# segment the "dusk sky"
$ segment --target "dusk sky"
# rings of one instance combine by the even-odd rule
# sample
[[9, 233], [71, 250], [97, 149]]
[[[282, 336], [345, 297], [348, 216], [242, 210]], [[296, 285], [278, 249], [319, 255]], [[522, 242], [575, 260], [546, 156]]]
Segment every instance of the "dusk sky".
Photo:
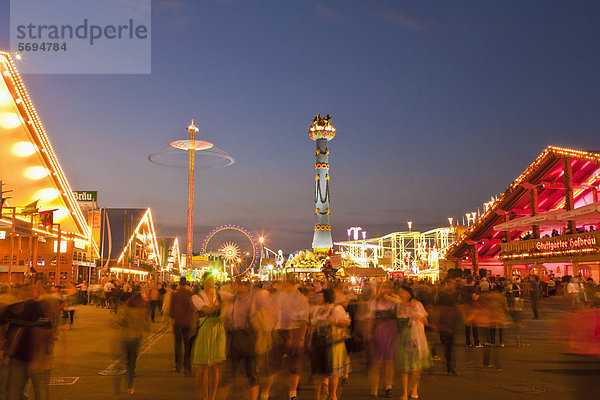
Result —
[[[187, 138], [186, 128], [192, 117], [200, 129], [197, 138], [207, 138], [236, 159], [232, 167], [199, 171], [196, 176], [195, 250], [211, 228], [223, 224], [240, 224], [267, 237], [267, 247], [287, 252], [311, 246], [315, 218], [313, 197], [315, 144], [306, 133], [314, 115], [330, 113], [338, 135], [329, 143], [331, 172], [331, 222], [334, 241], [345, 240], [347, 227], [362, 226], [370, 237], [407, 229], [406, 220], [414, 221], [413, 229], [422, 230], [448, 225], [448, 216], [457, 219], [501, 192], [549, 145], [598, 150], [600, 146], [600, 3], [596, 1], [407, 1], [153, 0], [151, 75], [27, 75], [23, 77], [73, 190], [97, 190], [100, 207], [152, 207], [158, 236], [185, 236], [187, 171], [154, 165], [146, 158], [173, 140]], [[9, 49], [9, 1], [0, 1], [0, 49]]]

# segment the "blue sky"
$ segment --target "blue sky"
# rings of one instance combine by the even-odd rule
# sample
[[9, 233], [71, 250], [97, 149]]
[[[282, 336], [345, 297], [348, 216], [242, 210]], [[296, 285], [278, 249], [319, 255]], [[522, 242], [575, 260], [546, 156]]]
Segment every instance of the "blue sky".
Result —
[[[157, 0], [152, 3], [152, 75], [26, 75], [24, 79], [74, 190], [98, 190], [101, 207], [152, 207], [159, 236], [185, 235], [187, 172], [150, 164], [146, 157], [187, 134], [185, 128], [193, 117], [200, 128], [199, 137], [209, 139], [237, 159], [230, 168], [201, 171], [196, 175], [195, 249], [212, 226], [233, 222], [268, 235], [269, 247], [286, 251], [310, 247], [313, 224], [314, 144], [306, 133], [313, 115], [331, 113], [338, 133], [330, 145], [333, 240], [345, 240], [348, 226], [362, 226], [371, 236], [405, 229], [408, 219], [420, 230], [446, 225], [448, 216], [458, 218], [500, 192], [548, 145], [600, 150], [598, 131], [600, 124], [600, 61], [598, 41], [600, 34], [600, 5], [593, 1], [486, 1], [329, 1]], [[0, 48], [9, 48], [8, 3], [0, 2]]]

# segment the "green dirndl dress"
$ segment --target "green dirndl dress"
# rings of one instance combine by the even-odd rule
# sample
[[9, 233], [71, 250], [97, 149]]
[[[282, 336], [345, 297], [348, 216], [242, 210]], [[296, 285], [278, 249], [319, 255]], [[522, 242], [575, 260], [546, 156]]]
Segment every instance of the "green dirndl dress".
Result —
[[430, 368], [433, 364], [428, 347], [423, 325], [418, 323], [414, 325], [409, 324], [399, 331], [396, 362], [396, 366], [398, 370], [404, 373]]
[[226, 358], [226, 335], [223, 322], [220, 316], [208, 316], [199, 319], [198, 324], [199, 328], [195, 339], [192, 351], [192, 363], [209, 366], [223, 362]]

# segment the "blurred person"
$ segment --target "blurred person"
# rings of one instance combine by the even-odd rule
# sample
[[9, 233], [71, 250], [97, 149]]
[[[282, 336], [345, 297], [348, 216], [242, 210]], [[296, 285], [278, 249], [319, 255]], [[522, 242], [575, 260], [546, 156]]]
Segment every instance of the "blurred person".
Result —
[[479, 326], [484, 328], [486, 336], [486, 343], [484, 344], [483, 363], [484, 367], [494, 368], [497, 371], [501, 371], [500, 347], [503, 347], [503, 330], [507, 323], [506, 318], [506, 314], [508, 310], [506, 298], [497, 290], [482, 292], [476, 303], [476, 318]]
[[94, 283], [96, 284], [93, 284], [88, 287], [88, 291], [90, 292], [90, 304], [95, 304], [97, 308], [98, 307], [102, 307], [102, 305], [106, 302], [103, 298], [103, 287], [104, 286], [99, 283]]
[[62, 298], [62, 306], [61, 304], [62, 318], [65, 320], [63, 325], [67, 326], [68, 324], [68, 329], [72, 329], [74, 325], [74, 317], [76, 309], [77, 303], [77, 292], [73, 285], [70, 285], [61, 292]]
[[205, 400], [215, 400], [220, 380], [220, 365], [226, 358], [226, 335], [221, 315], [222, 303], [218, 292], [215, 288], [213, 277], [209, 275], [204, 278], [204, 289], [199, 291], [197, 295], [192, 296], [193, 303], [199, 313], [198, 326], [192, 352], [192, 363], [199, 365], [197, 373], [197, 383], [198, 399]]
[[598, 308], [600, 308], [600, 284], [593, 286], [593, 288], [591, 294], [591, 307]]
[[150, 280], [149, 287], [147, 291], [147, 296], [150, 312], [151, 321], [154, 323], [155, 321], [155, 313], [159, 306], [159, 300], [160, 294], [158, 289], [154, 280]]
[[589, 306], [592, 303], [593, 299], [593, 294], [595, 286], [593, 279], [594, 278], [588, 277], [582, 284], [583, 288], [584, 298], [585, 304]]
[[337, 400], [337, 389], [340, 375], [345, 367], [347, 354], [345, 346], [346, 332], [350, 324], [350, 318], [342, 306], [335, 304], [335, 292], [329, 288], [321, 291], [323, 304], [315, 309], [309, 318], [312, 328], [311, 343], [311, 371], [316, 376], [315, 383], [315, 400], [324, 400], [324, 393], [328, 393], [328, 399]]
[[540, 297], [548, 297], [548, 282], [550, 279], [547, 275], [543, 275], [539, 281], [539, 285]]
[[573, 311], [578, 308], [583, 307], [582, 294], [583, 290], [577, 277], [571, 277], [567, 285], [566, 290], [569, 300], [570, 311]]
[[132, 281], [129, 280], [124, 282], [121, 289], [122, 293], [121, 294], [121, 301], [123, 301], [123, 302], [127, 300], [131, 297], [134, 285]]
[[70, 338], [68, 326], [69, 315], [67, 310], [65, 310], [65, 304], [66, 302], [64, 294], [54, 286], [49, 286], [41, 297], [48, 308], [48, 313], [53, 329], [53, 337], [61, 348], [61, 356], [59, 362], [61, 366], [65, 366], [69, 363], [70, 345]]
[[556, 292], [555, 292], [557, 296], [561, 296], [565, 293], [563, 293], [564, 287], [562, 279], [561, 279], [557, 277], [555, 278], [556, 288]]
[[275, 293], [275, 289], [272, 284], [266, 287], [262, 285], [254, 287], [254, 306], [250, 315], [250, 321], [253, 329], [256, 333], [256, 343], [255, 348], [258, 359], [258, 369], [260, 377], [260, 382], [259, 387], [261, 400], [268, 400], [270, 395], [270, 391], [273, 384], [277, 367], [280, 363], [277, 362], [277, 348], [281, 341], [275, 329], [278, 322], [278, 317], [275, 306], [272, 300], [271, 293]]
[[520, 285], [520, 279], [516, 278], [511, 283], [507, 285], [505, 293], [507, 302], [508, 311], [512, 321], [512, 325], [514, 329], [516, 340], [516, 346], [524, 346], [522, 335], [523, 326], [521, 320], [521, 313], [523, 308], [522, 291]]
[[488, 277], [482, 277], [479, 284], [478, 288], [479, 292], [483, 292], [488, 291], [491, 289], [491, 284], [487, 278]]
[[304, 349], [308, 356], [306, 360], [310, 371], [310, 373], [307, 378], [307, 384], [312, 385], [314, 382], [312, 368], [312, 338], [314, 331], [314, 327], [311, 323], [310, 318], [318, 308], [322, 306], [323, 300], [322, 293], [315, 288], [316, 282], [312, 281], [304, 287], [306, 297], [309, 303], [309, 323], [306, 336]]
[[192, 293], [187, 287], [187, 282], [185, 277], [181, 277], [179, 283], [178, 289], [171, 294], [170, 310], [169, 314], [172, 320], [174, 339], [175, 372], [179, 372], [183, 371], [186, 376], [192, 376], [191, 367], [191, 344], [192, 330], [195, 320], [195, 310], [191, 299]]
[[428, 323], [427, 318], [427, 313], [423, 305], [414, 297], [414, 293], [410, 287], [402, 287], [399, 292], [400, 298], [400, 302], [398, 305], [398, 317], [402, 325], [406, 327], [400, 331], [398, 343], [396, 364], [401, 374], [402, 394], [402, 400], [406, 400], [409, 398], [418, 398], [418, 388], [421, 370], [430, 367], [432, 363], [425, 332], [425, 325]]
[[162, 305], [161, 310], [163, 316], [167, 316], [170, 315], [170, 311], [171, 297], [172, 293], [177, 289], [177, 285], [176, 284], [166, 285], [166, 291], [164, 296]]
[[[346, 310], [350, 316], [351, 322], [349, 329], [349, 337], [345, 342], [348, 355], [348, 361], [354, 354], [366, 353], [364, 358], [368, 358], [368, 346], [367, 346], [370, 329], [370, 320], [369, 318], [370, 304], [362, 294], [359, 298], [354, 298], [349, 304]], [[348, 375], [351, 371], [348, 367], [340, 381], [341, 385], [347, 385], [349, 380]], [[370, 361], [365, 360], [364, 365], [368, 368], [370, 365]]]
[[246, 376], [248, 384], [248, 399], [255, 400], [258, 398], [259, 390], [258, 356], [257, 347], [259, 336], [253, 319], [258, 310], [267, 307], [268, 299], [268, 292], [251, 286], [250, 282], [236, 281], [233, 290], [233, 297], [231, 297], [231, 305], [228, 307], [226, 317], [226, 325], [230, 339], [230, 355], [232, 371], [234, 377], [236, 376], [239, 365], [244, 364]]
[[[479, 336], [479, 330], [473, 317], [473, 306], [477, 292], [472, 276], [468, 276], [465, 284], [460, 287], [460, 292], [459, 296], [461, 305], [462, 315], [465, 327], [465, 343], [468, 347], [472, 346], [481, 347]], [[471, 333], [473, 338], [471, 342]]]
[[533, 314], [534, 319], [539, 319], [539, 305], [540, 291], [539, 276], [534, 275], [530, 278], [529, 291], [530, 299], [531, 303], [531, 307]]
[[548, 296], [554, 296], [556, 293], [556, 281], [554, 275], [550, 275], [549, 279], [547, 282], [547, 286]]
[[394, 365], [397, 350], [398, 334], [398, 328], [396, 320], [397, 310], [396, 304], [398, 301], [393, 295], [392, 283], [388, 281], [381, 284], [374, 300], [371, 301], [369, 313], [370, 328], [369, 343], [371, 362], [369, 370], [369, 379], [371, 396], [376, 398], [378, 394], [380, 374], [381, 366], [384, 370], [385, 398], [392, 398], [392, 388], [395, 374]]
[[5, 347], [4, 362], [7, 366], [7, 400], [21, 400], [27, 383], [31, 380], [36, 400], [48, 400], [48, 387], [50, 376], [50, 363], [52, 350], [53, 330], [50, 317], [46, 312], [50, 309], [44, 306], [40, 300], [36, 298], [39, 293], [34, 293], [30, 287], [21, 287], [18, 293], [19, 301], [8, 306], [0, 315], [0, 323], [3, 327], [5, 338]]
[[85, 280], [80, 283], [81, 284], [76, 285], [76, 288], [79, 288], [79, 303], [82, 304], [86, 305], [88, 302], [88, 286], [86, 281]]
[[165, 282], [161, 282], [160, 287], [158, 290], [159, 292], [159, 310], [161, 311], [161, 315], [163, 313], [163, 309], [164, 299], [167, 292], [167, 285]]
[[362, 283], [361, 286], [361, 294], [365, 297], [369, 297], [367, 298], [374, 296], [375, 292], [374, 286], [370, 279], [369, 278], [365, 278]]
[[591, 307], [577, 309], [563, 315], [559, 324], [556, 325], [558, 337], [564, 338], [562, 352], [569, 357], [562, 362], [569, 364], [572, 372], [568, 379], [575, 400], [587, 400], [594, 397], [599, 386], [598, 378], [600, 374], [600, 312], [598, 308]]
[[281, 369], [283, 358], [287, 358], [289, 374], [288, 389], [289, 400], [296, 400], [298, 386], [300, 379], [305, 340], [308, 325], [309, 305], [307, 298], [300, 292], [292, 280], [286, 279], [281, 284], [279, 289], [272, 297], [276, 315], [276, 323], [275, 328], [278, 336], [279, 342], [273, 350], [272, 364], [275, 372]]
[[[2, 352], [2, 356], [0, 366], [0, 400], [6, 400], [7, 393], [6, 393], [8, 378], [8, 368], [6, 354], [6, 337], [5, 332], [7, 325], [3, 323], [0, 330], [0, 341]], [[8, 286], [1, 285], [0, 288], [0, 316], [6, 310], [9, 305], [19, 302], [19, 298], [15, 294], [15, 290], [9, 292]]]
[[[136, 363], [144, 333], [145, 331], [149, 330], [149, 319], [147, 302], [143, 299], [139, 285], [134, 285], [132, 288], [131, 296], [124, 302], [119, 315], [118, 324], [121, 329], [121, 343], [127, 366], [127, 376], [128, 394], [133, 395], [135, 392], [134, 384]], [[114, 385], [115, 393], [120, 393], [121, 375], [116, 375]]]
[[461, 319], [458, 307], [458, 296], [455, 290], [451, 285], [451, 282], [446, 282], [438, 295], [438, 315], [436, 325], [436, 329], [440, 336], [440, 340], [444, 348], [444, 352], [446, 364], [446, 372], [450, 375], [457, 376], [456, 365], [456, 358], [454, 349], [455, 343], [455, 334]]
[[111, 295], [114, 288], [114, 283], [110, 280], [109, 280], [104, 284], [103, 291], [104, 291], [105, 307], [107, 309], [111, 308], [112, 301], [112, 297]]
[[123, 285], [121, 281], [117, 279], [116, 278], [113, 282], [113, 287], [110, 293], [111, 305], [111, 312], [117, 314], [120, 305], [122, 300], [123, 291], [122, 289]]

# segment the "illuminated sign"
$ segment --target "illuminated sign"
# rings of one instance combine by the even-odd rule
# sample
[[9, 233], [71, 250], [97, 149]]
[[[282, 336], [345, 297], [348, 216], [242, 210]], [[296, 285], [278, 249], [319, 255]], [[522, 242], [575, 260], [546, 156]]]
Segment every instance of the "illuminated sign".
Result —
[[591, 253], [597, 254], [600, 250], [600, 232], [593, 232], [553, 237], [549, 237], [532, 240], [518, 241], [502, 244], [502, 250], [499, 256], [501, 260], [514, 260], [535, 257], [573, 256], [590, 254]]
[[97, 202], [97, 191], [73, 191], [73, 193], [75, 197], [78, 202]]
[[597, 241], [595, 236], [582, 236], [584, 237], [566, 238], [566, 237], [551, 241], [537, 241], [535, 244], [535, 248], [539, 251], [571, 250], [574, 249], [584, 248], [596, 245]]
[[0, 239], [5, 239], [6, 237], [6, 231], [0, 231]]

